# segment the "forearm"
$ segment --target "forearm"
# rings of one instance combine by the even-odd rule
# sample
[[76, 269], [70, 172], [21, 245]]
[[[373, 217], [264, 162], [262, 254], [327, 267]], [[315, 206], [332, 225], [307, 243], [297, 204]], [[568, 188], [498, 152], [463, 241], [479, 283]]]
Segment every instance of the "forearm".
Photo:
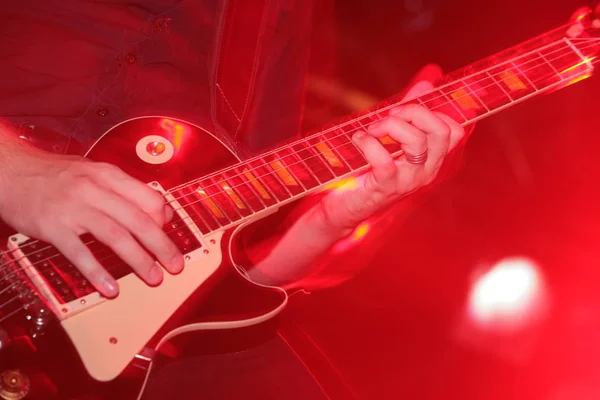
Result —
[[282, 286], [288, 286], [305, 278], [315, 270], [315, 265], [321, 262], [323, 258], [335, 244], [349, 234], [351, 230], [335, 228], [328, 224], [320, 203], [318, 203], [299, 217], [270, 250], [267, 255], [252, 268], [247, 271], [251, 279], [264, 284]]

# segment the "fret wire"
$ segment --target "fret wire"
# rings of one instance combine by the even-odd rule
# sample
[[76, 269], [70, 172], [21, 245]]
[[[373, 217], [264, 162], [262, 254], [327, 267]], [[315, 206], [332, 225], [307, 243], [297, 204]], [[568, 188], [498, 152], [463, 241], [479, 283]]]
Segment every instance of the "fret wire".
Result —
[[[264, 159], [264, 157], [259, 158], [259, 162], [261, 160], [267, 173], [275, 177], [275, 178], [283, 187], [286, 192], [292, 197], [293, 197], [293, 195], [289, 189], [288, 190], [287, 186], [281, 179], [276, 172], [274, 168], [269, 168], [269, 166]], [[269, 171], [272, 170], [272, 172]]]
[[468, 92], [472, 94], [475, 98], [479, 100], [479, 102], [483, 105], [487, 112], [489, 112], [491, 111], [484, 101], [480, 98], [480, 97], [470, 86], [464, 79], [459, 81], [464, 85], [464, 86]]
[[560, 77], [561, 81], [564, 81], [564, 79], [563, 75], [559, 73], [559, 72], [546, 58], [541, 52], [537, 52], [538, 55], [543, 59], [545, 63], [549, 65], [554, 72]]
[[300, 144], [307, 144], [307, 145], [303, 147], [309, 152], [310, 152], [309, 147], [313, 147], [312, 151], [313, 149], [314, 156], [317, 159], [326, 166], [326, 167], [331, 173], [334, 180], [337, 176], [336, 174], [333, 170], [329, 164], [329, 162], [323, 158], [323, 156], [314, 145], [312, 145], [308, 142], [303, 142]]
[[[507, 63], [507, 61], [488, 68], [474, 73], [465, 78], [471, 77], [484, 72], [493, 80], [495, 84], [499, 86], [512, 101], [512, 97], [497, 83], [497, 81], [488, 71], [500, 65]], [[402, 102], [397, 102], [378, 110], [373, 111], [368, 115], [375, 114], [381, 111], [384, 111], [402, 104]], [[316, 133], [302, 140], [304, 140], [309, 140], [333, 129], [332, 129], [321, 132]], [[560, 40], [556, 41], [538, 49], [540, 50], [554, 46], [557, 44], [563, 42]], [[201, 178], [196, 179], [196, 180], [176, 186], [174, 189], [188, 184], [191, 184]], [[551, 54], [567, 48], [566, 46], [550, 53]], [[291, 143], [282, 147], [283, 148], [288, 147], [294, 145], [294, 143]], [[453, 82], [442, 86], [440, 88], [453, 84]], [[418, 98], [416, 99], [423, 105], [425, 104]], [[534, 54], [535, 50], [526, 54]], [[563, 58], [561, 56], [557, 58]], [[303, 141], [301, 141], [296, 142], [299, 143]]]
[[219, 205], [216, 196], [210, 195], [203, 186], [198, 185], [201, 190], [206, 194], [206, 198], [202, 198], [202, 195], [198, 193], [201, 199], [201, 203], [208, 209], [209, 213], [214, 214], [212, 210], [206, 205], [204, 200], [212, 200], [214, 205], [227, 220], [231, 223], [233, 223], [233, 220], [224, 211]]
[[[236, 190], [235, 191], [236, 185], [230, 185], [228, 179], [225, 175], [221, 175], [228, 188], [239, 198], [242, 203], [248, 207], [253, 214], [255, 214], [259, 211], [254, 210], [254, 208], [250, 203], [244, 196], [242, 192], [241, 188]], [[223, 189], [225, 190], [225, 194], [229, 197], [231, 197], [227, 191], [227, 190]], [[231, 200], [235, 203], [235, 201]]]
[[[486, 75], [490, 78], [491, 78], [495, 85], [499, 87], [507, 96], [511, 101], [511, 103], [512, 103], [516, 102], [512, 98], [502, 87], [494, 77], [493, 75], [486, 71]], [[391, 108], [396, 106], [402, 103], [396, 103], [390, 106], [387, 108]], [[290, 146], [293, 145], [300, 143], [305, 143], [305, 141], [301, 141], [294, 143], [290, 144]], [[321, 133], [315, 134], [313, 137], [317, 137], [323, 133], [322, 131]], [[468, 123], [474, 120], [476, 119], [471, 119], [470, 119], [466, 121]], [[423, 104], [423, 102], [419, 99], [417, 100]], [[556, 59], [562, 58], [565, 56], [561, 56]], [[331, 170], [327, 164], [328, 163], [325, 163], [327, 167]], [[308, 140], [312, 138], [312, 137], [310, 137], [305, 140]], [[472, 75], [477, 75], [479, 72], [474, 74]], [[376, 114], [376, 112], [374, 112], [370, 114]], [[348, 126], [348, 123], [343, 124]], [[324, 132], [331, 132], [331, 130], [327, 131]], [[482, 118], [480, 117], [475, 118], [478, 119]], [[561, 50], [564, 49], [563, 47]]]
[[[183, 205], [182, 208], [188, 207], [188, 206], [192, 207], [191, 210], [193, 210], [193, 206], [199, 207], [203, 210], [214, 219], [218, 227], [222, 228], [223, 226], [220, 221], [214, 214], [211, 210], [207, 208], [201, 198], [200, 200], [194, 201], [186, 205]], [[198, 197], [198, 194], [194, 188], [188, 187], [188, 189], [192, 192], [188, 196], [192, 194], [192, 193]], [[197, 211], [196, 214], [200, 214]], [[189, 212], [188, 215], [190, 214]]]
[[[203, 178], [199, 178], [191, 182], [184, 183], [180, 185], [169, 190], [169, 194], [172, 194], [177, 192], [175, 191], [185, 188], [187, 188], [195, 182]], [[496, 82], [496, 85], [500, 86], [501, 90], [503, 90], [504, 91], [501, 86], [497, 84], [497, 83], [489, 73], [486, 74], [491, 77], [494, 82]], [[476, 118], [475, 118], [468, 121], [468, 123], [481, 118], [481, 116]], [[221, 225], [219, 221], [215, 219], [217, 223], [217, 225]], [[555, 60], [561, 58], [565, 57], [564, 56], [560, 56], [560, 57], [552, 60]], [[32, 244], [39, 243], [39, 241], [36, 241]], [[302, 141], [295, 143], [296, 144], [302, 143]], [[9, 253], [13, 251], [8, 251], [4, 253]], [[592, 47], [596, 44], [594, 44], [588, 47]], [[173, 200], [178, 200], [181, 198], [177, 198]], [[317, 136], [320, 134], [316, 134], [313, 136]], [[191, 203], [187, 205], [191, 205], [195, 203]], [[392, 105], [396, 107], [397, 104]], [[213, 218], [212, 213], [209, 212]], [[527, 97], [531, 97], [530, 94], [529, 96], [525, 96]], [[184, 219], [189, 217], [184, 217], [186, 218], [181, 218]], [[185, 196], [181, 196], [183, 197], [187, 196], [186, 194]], [[500, 108], [504, 108], [506, 107], [502, 107]], [[172, 201], [168, 202], [171, 203]], [[188, 226], [190, 225], [185, 224]], [[550, 46], [545, 46], [548, 47]], [[392, 107], [391, 105], [390, 108]]]
[[301, 165], [302, 163], [306, 169], [315, 179], [318, 184], [322, 184], [321, 180], [318, 177], [306, 163], [300, 155], [299, 155], [293, 148], [289, 150], [292, 151], [300, 161]]
[[566, 38], [564, 38], [564, 42], [582, 59], [583, 62], [587, 63], [589, 68], [593, 68], [593, 66], [589, 60], [588, 57], [585, 57], [576, 46], [573, 45], [571, 41]]
[[520, 69], [514, 62], [515, 61], [511, 61], [511, 63], [518, 72], [526, 79], [536, 92], [540, 91], [538, 89], [533, 83]]
[[[266, 175], [260, 175], [258, 170], [255, 179], [259, 181], [264, 189], [269, 191], [273, 197], [277, 202], [281, 202], [282, 200], [276, 195], [275, 190], [274, 190], [268, 185], [264, 179], [262, 179], [263, 177], [270, 174], [267, 168], [265, 168], [265, 169], [267, 173]], [[258, 167], [254, 169], [249, 169], [249, 171], [257, 170], [259, 168]], [[250, 167], [251, 167], [250, 163], [246, 164]], [[251, 171], [252, 176], [254, 176], [254, 173], [253, 175]], [[260, 160], [259, 158], [257, 161]]]
[[484, 71], [501, 90], [502, 90], [512, 103], [514, 103], [515, 100], [510, 95], [494, 77], [487, 71]]
[[[500, 87], [501, 91], [503, 91], [512, 102], [514, 102], [514, 100], [502, 87], [494, 77], [493, 75], [486, 71], [486, 75], [493, 81], [495, 85]], [[307, 138], [303, 141], [295, 142], [297, 143], [292, 143], [285, 147], [288, 147], [298, 143], [302, 143], [314, 137], [318, 137], [324, 133], [329, 132], [334, 128], [330, 129], [330, 130], [318, 133], [312, 136]], [[386, 108], [391, 108], [396, 106], [402, 103], [394, 103]], [[418, 101], [422, 104], [424, 104], [419, 98], [418, 97]], [[549, 47], [555, 45], [553, 44], [544, 47]], [[479, 72], [472, 74], [473, 76], [478, 74]], [[375, 114], [378, 112], [373, 112], [370, 114]], [[560, 48], [560, 50], [564, 49], [566, 47]], [[565, 57], [561, 56], [556, 59]], [[559, 51], [559, 50], [556, 50], [552, 53]], [[384, 111], [383, 109], [377, 111]], [[347, 123], [343, 125], [349, 125]]]
[[[245, 217], [240, 211], [237, 205], [231, 197], [227, 192], [222, 186], [220, 182], [216, 181], [219, 182], [215, 185], [219, 194], [220, 192], [221, 194], [225, 199], [224, 201], [228, 204], [230, 204], [242, 220]], [[214, 198], [215, 202], [217, 202], [218, 201], [216, 197]], [[230, 188], [230, 190], [232, 190], [233, 191], [234, 190]], [[216, 178], [211, 178], [214, 179]]]
[[448, 97], [446, 93], [440, 90], [443, 96], [452, 106], [466, 122], [468, 119], [456, 105], [454, 101], [453, 101]]
[[283, 165], [285, 170], [289, 173], [290, 173], [293, 178], [300, 184], [304, 191], [309, 191], [298, 177], [293, 171], [290, 165], [286, 165], [281, 159], [277, 152], [273, 154], [279, 162]]
[[[347, 145], [347, 143], [341, 144], [340, 146], [336, 146], [328, 139], [326, 135], [323, 135], [323, 138], [329, 143], [330, 147], [330, 151], [335, 153], [336, 154], [337, 154], [339, 160], [343, 163], [345, 163], [349, 170], [350, 171], [355, 171], [355, 169], [351, 167], [347, 160], [346, 160], [338, 149], [342, 147]], [[346, 131], [345, 133], [342, 129], [338, 129], [343, 133], [340, 135], [334, 137], [336, 138], [340, 138], [338, 137], [346, 138], [349, 142], [353, 142], [348, 138]]]
[[[209, 232], [211, 231], [211, 227], [205, 219], [200, 213], [197, 213], [197, 214], [200, 218], [201, 219], [203, 224], [205, 225]], [[185, 209], [184, 206], [181, 206], [188, 215], [190, 215]], [[176, 211], [174, 207], [171, 207], [175, 214]], [[190, 220], [191, 218], [192, 220], [194, 219], [190, 216]], [[200, 229], [199, 227], [198, 229]]]
[[[257, 197], [259, 201], [264, 207], [264, 209], [268, 209], [268, 205], [263, 201], [262, 196], [258, 193], [254, 187], [254, 186], [246, 176], [242, 173], [240, 173], [240, 169], [238, 168], [234, 168], [233, 171], [235, 171], [236, 175], [234, 176], [239, 177], [240, 181], [241, 179], [242, 184], [249, 188], [250, 191]], [[244, 180], [245, 177], [247, 181], [247, 184]]]

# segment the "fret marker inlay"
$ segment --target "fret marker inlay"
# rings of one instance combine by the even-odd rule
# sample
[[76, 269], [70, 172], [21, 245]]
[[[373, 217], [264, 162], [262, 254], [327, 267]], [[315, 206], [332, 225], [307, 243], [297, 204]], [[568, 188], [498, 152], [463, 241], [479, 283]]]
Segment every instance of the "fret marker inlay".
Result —
[[246, 205], [244, 203], [231, 187], [226, 183], [223, 181], [221, 181], [220, 184], [223, 189], [232, 200], [236, 206], [240, 209], [247, 209]]
[[244, 169], [243, 173], [248, 180], [253, 186], [263, 199], [269, 200], [272, 198], [269, 194], [252, 173], [246, 168], [247, 169]]
[[218, 218], [224, 219], [225, 217], [221, 211], [217, 206], [210, 196], [201, 188], [199, 187], [196, 191], [200, 196], [212, 213]]
[[273, 169], [285, 184], [289, 186], [298, 186], [298, 183], [290, 173], [284, 166], [280, 161], [274, 161], [270, 163], [270, 164]]
[[345, 166], [342, 163], [327, 144], [323, 142], [319, 142], [316, 146], [317, 150], [321, 153], [328, 163], [333, 167], [341, 167]]
[[451, 94], [451, 96], [456, 102], [456, 103], [460, 105], [463, 110], [472, 110], [480, 108], [476, 101], [469, 95], [465, 89], [458, 89]]
[[506, 70], [499, 74], [501, 82], [502, 82], [512, 91], [516, 91], [524, 89], [527, 89], [527, 87], [516, 75], [512, 70]]

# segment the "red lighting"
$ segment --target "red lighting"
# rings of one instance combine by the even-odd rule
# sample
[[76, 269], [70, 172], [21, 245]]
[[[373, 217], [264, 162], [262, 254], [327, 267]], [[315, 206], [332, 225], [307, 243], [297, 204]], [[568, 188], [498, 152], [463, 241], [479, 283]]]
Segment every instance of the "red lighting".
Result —
[[176, 152], [181, 148], [185, 141], [189, 136], [191, 129], [186, 125], [182, 123], [169, 119], [165, 118], [160, 120], [160, 127], [167, 133], [167, 137], [173, 144], [174, 148]]

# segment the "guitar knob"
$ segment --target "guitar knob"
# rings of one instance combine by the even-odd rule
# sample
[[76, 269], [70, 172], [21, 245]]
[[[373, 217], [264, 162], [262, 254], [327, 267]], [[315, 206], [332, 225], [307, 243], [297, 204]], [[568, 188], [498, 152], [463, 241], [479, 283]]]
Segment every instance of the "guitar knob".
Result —
[[30, 378], [19, 370], [15, 369], [16, 370], [4, 370], [0, 376], [0, 398], [4, 400], [20, 400], [26, 397], [30, 390]]

